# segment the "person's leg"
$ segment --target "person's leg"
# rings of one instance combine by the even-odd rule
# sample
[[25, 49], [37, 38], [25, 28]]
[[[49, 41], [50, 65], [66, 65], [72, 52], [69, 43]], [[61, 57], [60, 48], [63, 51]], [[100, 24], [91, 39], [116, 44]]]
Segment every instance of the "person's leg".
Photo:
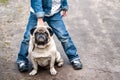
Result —
[[[26, 67], [29, 61], [28, 61], [27, 57], [28, 53], [29, 42], [30, 36], [30, 30], [37, 25], [37, 20], [36, 16], [32, 13], [30, 13], [30, 15], [28, 23], [26, 27], [26, 30], [24, 34], [24, 37], [21, 43], [20, 50], [18, 54], [18, 57], [16, 63], [17, 61], [18, 66], [20, 71], [24, 71], [25, 68], [24, 67]], [[24, 65], [21, 67], [20, 64]], [[26, 65], [26, 66], [25, 66], [25, 65]]]
[[[64, 50], [66, 54], [69, 59], [69, 60], [71, 63], [76, 60], [79, 61], [80, 61], [80, 58], [77, 52], [77, 50], [68, 32], [66, 29], [66, 28], [62, 19], [62, 15], [61, 17], [60, 13], [58, 13], [53, 16], [48, 18], [47, 21], [48, 25], [51, 27], [58, 38], [60, 40]], [[76, 66], [80, 68], [78, 69], [82, 68], [81, 62], [79, 66]]]

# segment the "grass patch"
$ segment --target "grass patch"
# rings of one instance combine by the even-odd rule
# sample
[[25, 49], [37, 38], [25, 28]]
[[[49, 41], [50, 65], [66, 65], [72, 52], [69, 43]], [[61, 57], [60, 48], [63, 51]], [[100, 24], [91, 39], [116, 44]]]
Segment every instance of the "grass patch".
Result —
[[0, 0], [0, 3], [6, 3], [10, 0]]

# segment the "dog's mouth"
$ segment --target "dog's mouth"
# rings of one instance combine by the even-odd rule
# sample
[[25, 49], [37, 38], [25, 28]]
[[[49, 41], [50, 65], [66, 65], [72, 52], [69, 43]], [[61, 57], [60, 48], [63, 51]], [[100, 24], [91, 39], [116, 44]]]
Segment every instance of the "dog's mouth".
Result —
[[38, 45], [44, 45], [48, 43], [49, 41], [49, 37], [47, 32], [42, 33], [36, 32], [35, 35], [35, 43]]

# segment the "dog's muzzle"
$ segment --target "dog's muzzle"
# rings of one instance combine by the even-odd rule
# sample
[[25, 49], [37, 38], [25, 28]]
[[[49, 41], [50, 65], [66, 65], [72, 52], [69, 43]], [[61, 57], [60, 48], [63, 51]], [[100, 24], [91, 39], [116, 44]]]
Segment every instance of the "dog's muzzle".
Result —
[[47, 38], [43, 35], [41, 34], [37, 36], [37, 40], [40, 42], [44, 42], [46, 39]]
[[35, 42], [39, 45], [45, 45], [48, 41], [48, 35], [45, 33], [36, 33], [35, 36]]

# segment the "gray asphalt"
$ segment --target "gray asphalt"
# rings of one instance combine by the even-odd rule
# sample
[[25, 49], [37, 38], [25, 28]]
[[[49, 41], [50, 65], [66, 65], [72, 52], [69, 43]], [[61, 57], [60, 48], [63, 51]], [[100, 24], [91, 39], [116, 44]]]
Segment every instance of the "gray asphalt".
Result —
[[29, 1], [21, 0], [10, 0], [10, 2], [5, 4], [0, 4], [0, 25], [1, 23], [0, 32], [0, 80], [120, 80], [120, 26], [120, 0], [69, 0], [69, 9], [68, 14], [65, 18], [64, 16], [64, 21], [73, 41], [74, 41], [83, 64], [83, 69], [81, 70], [73, 70], [73, 69], [68, 60], [64, 52], [60, 43], [55, 36], [55, 41], [58, 49], [61, 53], [63, 58], [64, 58], [65, 62], [64, 66], [61, 68], [56, 68], [58, 72], [59, 73], [55, 76], [51, 76], [49, 72], [49, 70], [39, 70], [38, 74], [34, 76], [30, 76], [28, 75], [30, 71], [25, 73], [21, 73], [19, 72], [15, 63], [19, 49], [20, 43], [21, 42], [27, 21], [29, 13]]

